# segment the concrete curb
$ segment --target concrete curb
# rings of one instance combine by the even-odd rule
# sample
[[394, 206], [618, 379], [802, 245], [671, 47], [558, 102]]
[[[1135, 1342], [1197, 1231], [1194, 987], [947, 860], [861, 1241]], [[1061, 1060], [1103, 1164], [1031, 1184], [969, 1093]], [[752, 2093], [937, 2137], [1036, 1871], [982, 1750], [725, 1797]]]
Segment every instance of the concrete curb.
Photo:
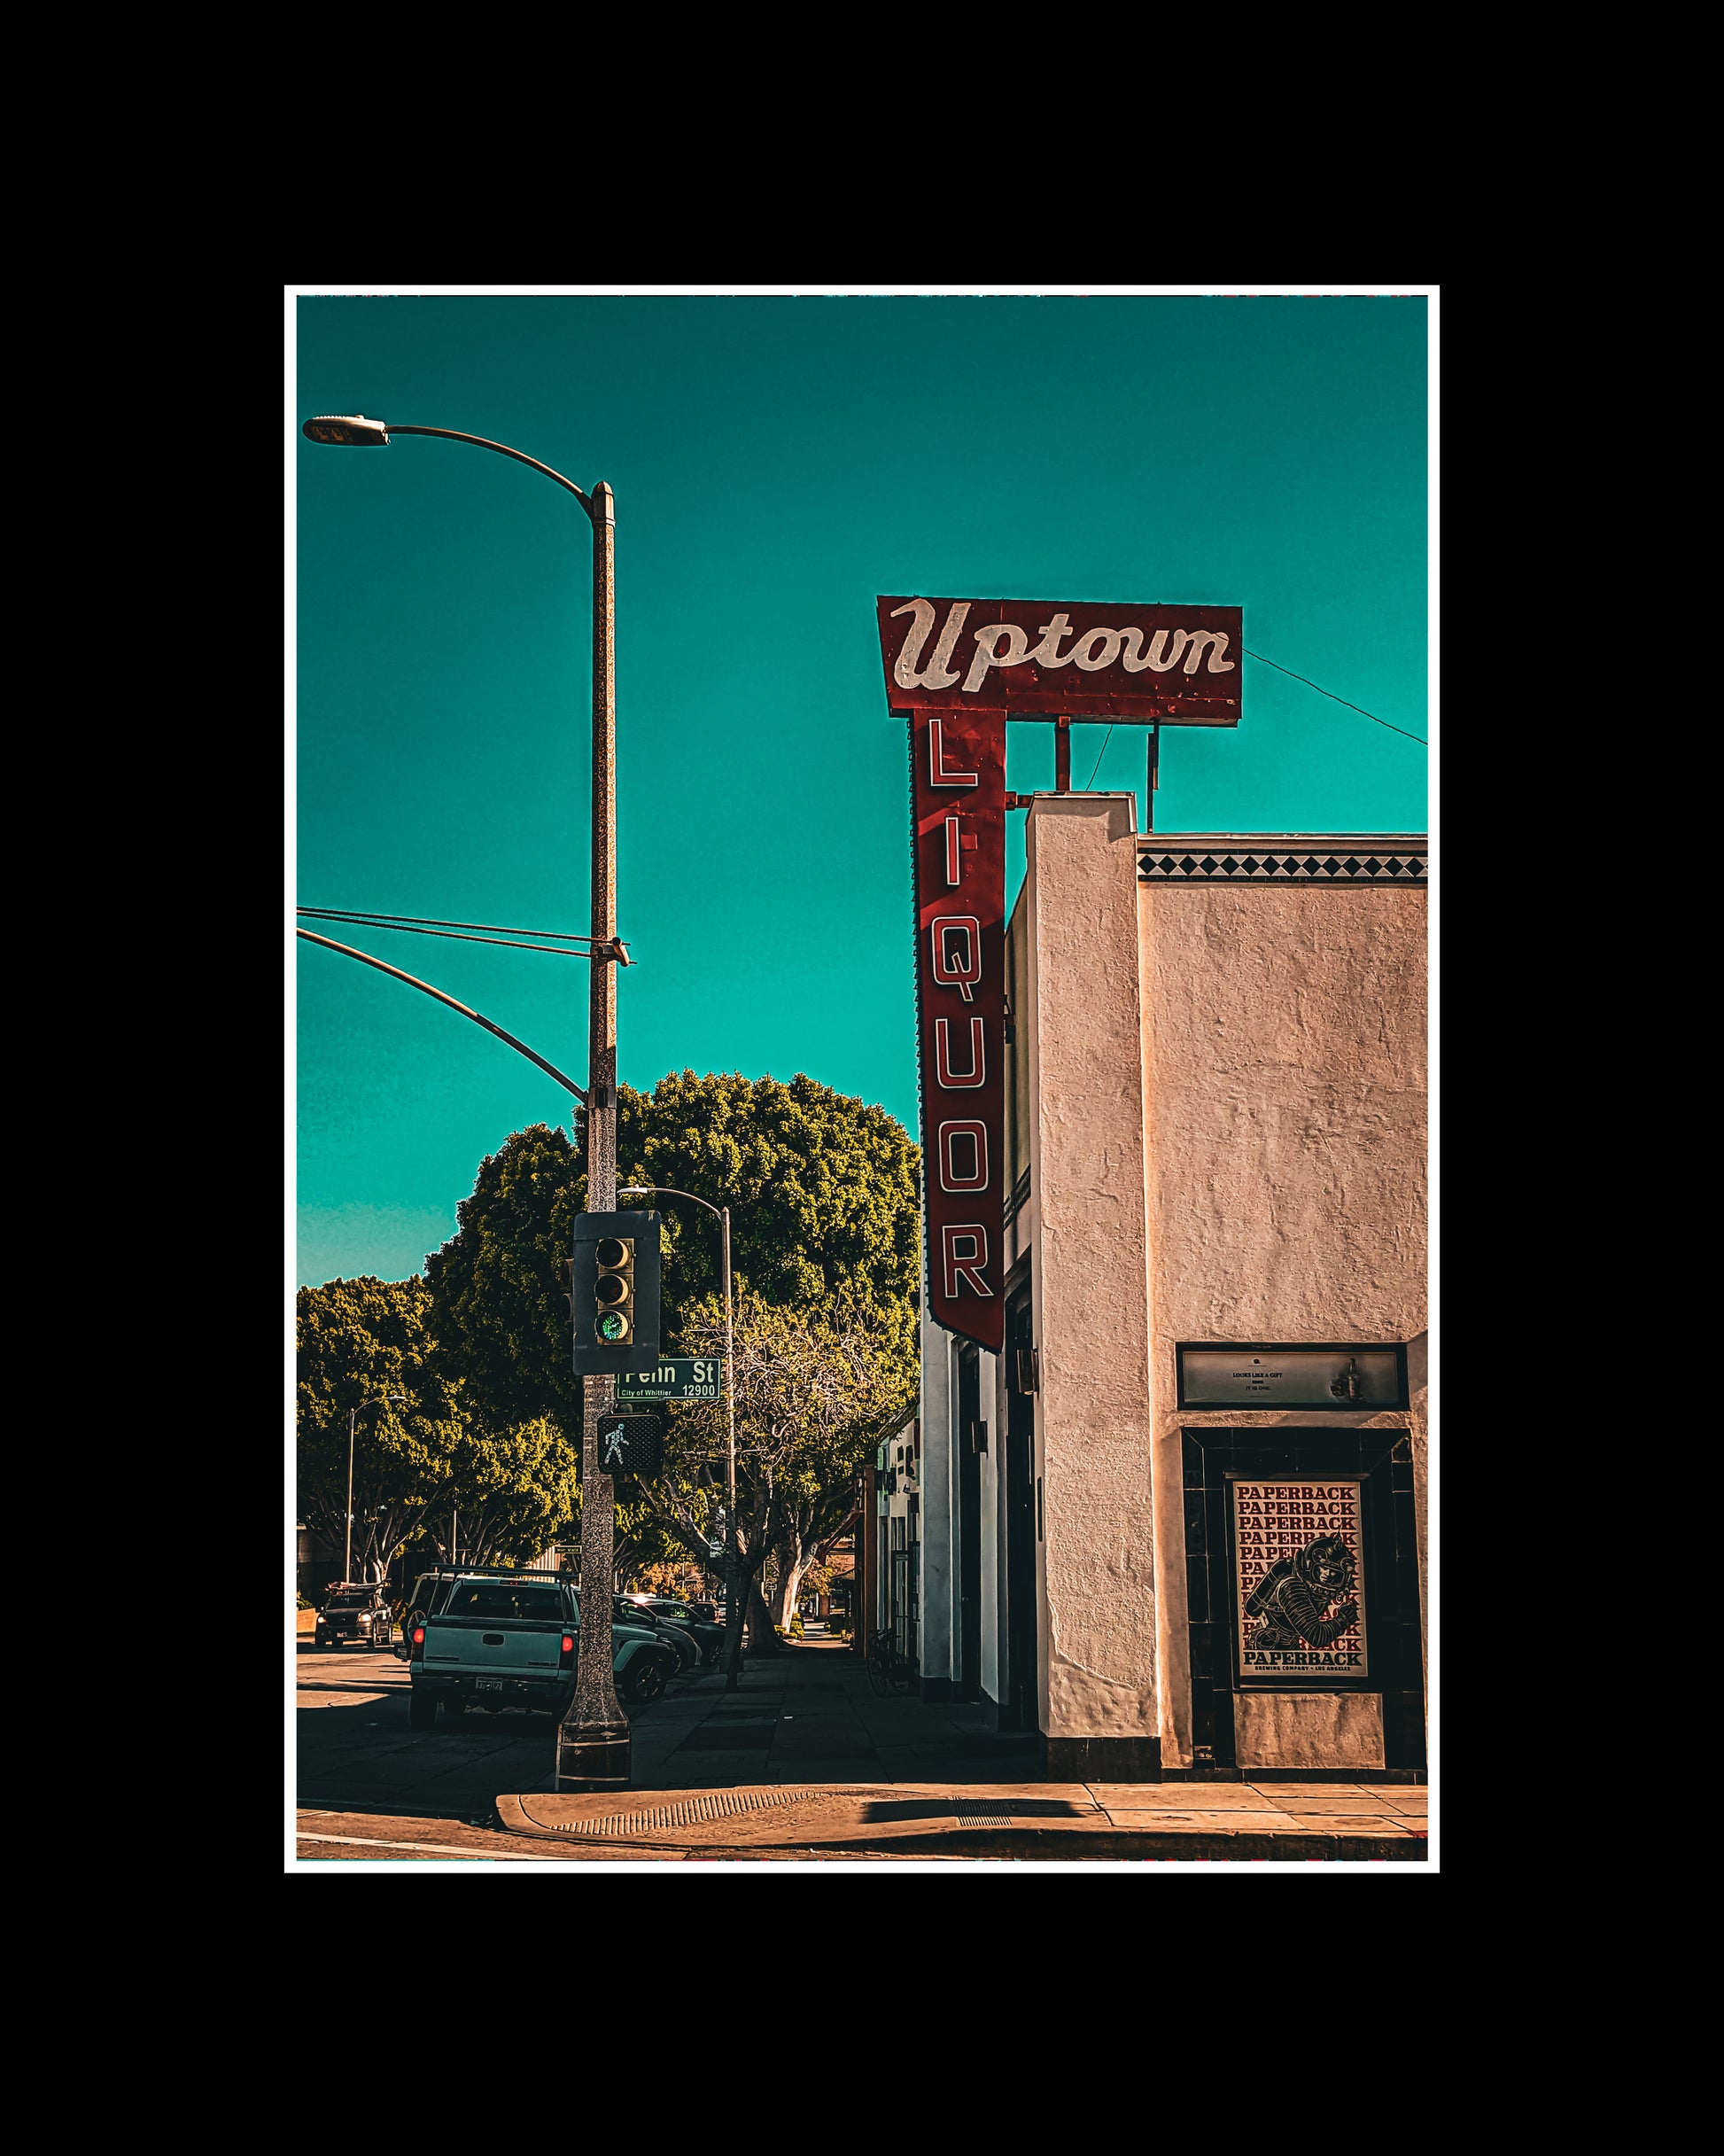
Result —
[[[1426, 1862], [1429, 1846], [1421, 1821], [1360, 1820], [1355, 1827], [1333, 1816], [1256, 1819], [1232, 1828], [1222, 1817], [1137, 1814], [1130, 1824], [1110, 1817], [1083, 1786], [1044, 1785], [1029, 1790], [850, 1785], [644, 1793], [631, 1797], [502, 1794], [496, 1800], [499, 1825], [509, 1833], [624, 1857], [633, 1850], [736, 1859], [782, 1850], [1076, 1861], [1130, 1859], [1239, 1862]], [[1033, 1817], [1058, 1810], [1068, 1817]]]

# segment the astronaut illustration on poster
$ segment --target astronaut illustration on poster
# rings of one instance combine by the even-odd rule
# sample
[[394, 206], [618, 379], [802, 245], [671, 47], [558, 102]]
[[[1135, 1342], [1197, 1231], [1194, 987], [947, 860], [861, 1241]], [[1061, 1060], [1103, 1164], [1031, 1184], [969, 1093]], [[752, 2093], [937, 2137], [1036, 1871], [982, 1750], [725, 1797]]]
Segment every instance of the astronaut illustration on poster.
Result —
[[1234, 1482], [1233, 1485], [1240, 1670], [1245, 1678], [1285, 1677], [1293, 1685], [1368, 1677], [1362, 1558], [1362, 1491], [1357, 1480]]

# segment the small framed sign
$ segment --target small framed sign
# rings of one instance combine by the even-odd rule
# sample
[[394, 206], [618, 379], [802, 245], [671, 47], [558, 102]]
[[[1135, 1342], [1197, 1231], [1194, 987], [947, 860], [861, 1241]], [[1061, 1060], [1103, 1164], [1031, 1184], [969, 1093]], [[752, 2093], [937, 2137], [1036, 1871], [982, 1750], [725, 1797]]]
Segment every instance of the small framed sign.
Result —
[[1179, 1406], [1295, 1408], [1366, 1412], [1405, 1408], [1409, 1403], [1405, 1344], [1215, 1343], [1183, 1343], [1177, 1345]]

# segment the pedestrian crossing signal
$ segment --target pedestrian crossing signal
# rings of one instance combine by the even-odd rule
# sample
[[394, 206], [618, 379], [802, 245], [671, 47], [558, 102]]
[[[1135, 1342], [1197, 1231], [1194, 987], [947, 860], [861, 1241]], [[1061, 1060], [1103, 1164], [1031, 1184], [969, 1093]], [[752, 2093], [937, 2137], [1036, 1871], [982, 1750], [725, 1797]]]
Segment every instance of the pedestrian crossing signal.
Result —
[[605, 1414], [597, 1423], [597, 1445], [600, 1471], [613, 1476], [653, 1476], [662, 1472], [664, 1461], [664, 1421], [661, 1416]]

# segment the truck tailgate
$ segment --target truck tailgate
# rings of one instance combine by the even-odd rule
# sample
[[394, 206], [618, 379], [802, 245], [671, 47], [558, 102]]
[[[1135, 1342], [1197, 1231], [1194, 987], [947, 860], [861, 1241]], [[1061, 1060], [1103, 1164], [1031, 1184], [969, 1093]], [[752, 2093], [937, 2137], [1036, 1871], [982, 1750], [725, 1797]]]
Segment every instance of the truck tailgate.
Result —
[[426, 1621], [423, 1664], [428, 1674], [508, 1677], [553, 1677], [558, 1670], [563, 1626], [535, 1621], [432, 1618]]

